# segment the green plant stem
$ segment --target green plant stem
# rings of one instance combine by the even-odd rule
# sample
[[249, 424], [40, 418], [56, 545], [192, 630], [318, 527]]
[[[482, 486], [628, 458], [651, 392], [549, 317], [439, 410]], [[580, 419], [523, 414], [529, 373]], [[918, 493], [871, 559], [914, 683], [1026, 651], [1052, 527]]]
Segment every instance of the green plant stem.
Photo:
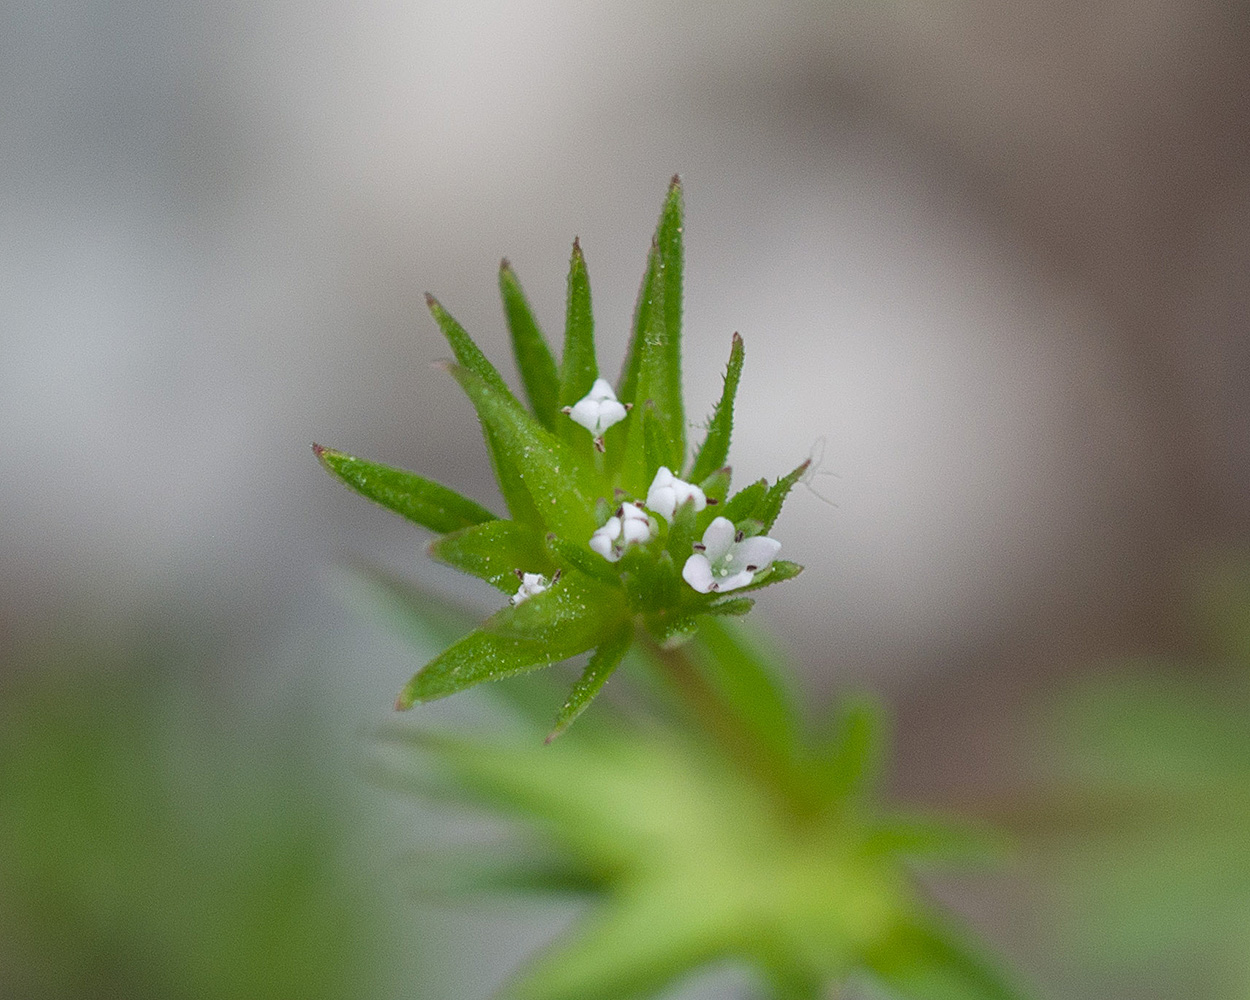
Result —
[[786, 759], [773, 748], [766, 745], [741, 715], [732, 709], [708, 681], [703, 672], [688, 654], [688, 644], [665, 648], [644, 635], [643, 640], [649, 654], [660, 666], [674, 690], [708, 737], [766, 790], [775, 795], [787, 812], [798, 813], [802, 795], [796, 783], [797, 775]]

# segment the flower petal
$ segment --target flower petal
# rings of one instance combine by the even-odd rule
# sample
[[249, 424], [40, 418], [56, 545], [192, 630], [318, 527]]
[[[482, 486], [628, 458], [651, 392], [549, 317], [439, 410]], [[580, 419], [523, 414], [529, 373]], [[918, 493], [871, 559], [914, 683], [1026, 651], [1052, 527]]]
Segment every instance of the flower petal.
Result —
[[720, 592], [728, 592], [748, 585], [753, 582], [755, 573], [744, 569], [729, 576], [715, 578], [716, 590]]
[[697, 553], [689, 557], [683, 567], [682, 577], [692, 588], [701, 593], [707, 593], [711, 592], [715, 583], [709, 561], [705, 555]]
[[744, 540], [736, 546], [734, 566], [754, 566], [756, 571], [761, 571], [769, 566], [776, 557], [782, 544], [776, 540], [765, 536], [755, 536]]
[[718, 517], [713, 520], [704, 533], [702, 542], [705, 547], [705, 553], [707, 560], [711, 563], [720, 562], [733, 546], [736, 529], [733, 522], [723, 517]]

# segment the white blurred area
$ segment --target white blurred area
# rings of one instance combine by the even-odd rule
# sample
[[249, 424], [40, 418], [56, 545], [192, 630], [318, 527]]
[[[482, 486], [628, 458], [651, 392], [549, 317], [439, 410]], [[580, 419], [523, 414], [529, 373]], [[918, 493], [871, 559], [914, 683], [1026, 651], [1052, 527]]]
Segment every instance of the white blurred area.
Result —
[[[479, 498], [493, 497], [471, 408], [429, 363], [448, 354], [421, 300], [432, 290], [502, 366], [509, 364], [495, 281], [500, 255], [512, 260], [551, 337], [559, 337], [568, 244], [578, 234], [589, 260], [604, 369], [618, 367], [649, 237], [669, 175], [681, 172], [687, 197], [686, 383], [692, 420], [709, 412], [735, 329], [748, 346], [733, 458], [739, 478], [780, 475], [816, 449], [824, 460], [777, 525], [784, 555], [808, 565], [804, 579], [765, 594], [759, 614], [796, 651], [818, 690], [847, 679], [903, 685], [953, 664], [1042, 662], [1154, 618], [1163, 581], [1192, 546], [1241, 540], [1247, 527], [1246, 154], [1247, 29], [1243, 10], [1213, 0], [1011, 7], [978, 1], [959, 5], [440, 3], [273, 4], [68, 1], [8, 8], [0, 43], [0, 628], [11, 645], [79, 613], [124, 622], [157, 605], [226, 622], [242, 641], [347, 615], [320, 586], [319, 567], [348, 555], [376, 559], [484, 601], [488, 596], [429, 566], [418, 534], [329, 481], [308, 451], [312, 440], [435, 476]], [[370, 690], [389, 692], [405, 677], [370, 676]]]

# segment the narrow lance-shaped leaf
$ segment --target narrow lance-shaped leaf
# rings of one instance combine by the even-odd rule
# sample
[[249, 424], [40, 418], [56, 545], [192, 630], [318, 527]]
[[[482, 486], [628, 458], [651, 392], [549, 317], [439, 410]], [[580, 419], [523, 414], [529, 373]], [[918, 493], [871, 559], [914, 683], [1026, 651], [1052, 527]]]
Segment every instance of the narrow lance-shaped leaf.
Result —
[[567, 284], [566, 320], [564, 350], [561, 367], [560, 404], [570, 406], [585, 396], [599, 375], [594, 344], [592, 303], [588, 273], [579, 241], [575, 238], [572, 249]]
[[[609, 457], [620, 456], [621, 483], [627, 491], [642, 493], [649, 484], [647, 462], [647, 436], [645, 432], [645, 415], [649, 410], [654, 413], [662, 433], [660, 464], [680, 469], [684, 453], [684, 415], [681, 433], [676, 433], [672, 419], [674, 410], [681, 417], [680, 372], [674, 382], [668, 369], [669, 357], [667, 339], [664, 327], [662, 260], [657, 247], [653, 243], [638, 310], [645, 320], [640, 330], [638, 380], [635, 388], [632, 417], [622, 422], [623, 438], [607, 436]], [[623, 439], [623, 449], [616, 443]]]
[[437, 656], [417, 673], [397, 698], [396, 707], [402, 711], [416, 702], [439, 699], [476, 685], [545, 666], [593, 648], [605, 634], [611, 635], [623, 622], [620, 602], [612, 599], [612, 592], [577, 574], [566, 574], [557, 584], [517, 605], [503, 608], [474, 631]]
[[722, 394], [710, 420], [706, 436], [695, 458], [690, 472], [685, 478], [696, 483], [700, 482], [724, 465], [729, 451], [732, 429], [734, 402], [744, 361], [744, 348], [741, 336], [737, 332], [733, 336], [730, 357], [726, 372]]
[[442, 485], [410, 472], [363, 460], [329, 448], [313, 444], [314, 453], [326, 469], [355, 491], [410, 520], [435, 532], [443, 533], [494, 520], [496, 516], [477, 503]]
[[509, 394], [502, 395], [473, 372], [461, 367], [451, 366], [450, 371], [470, 397], [485, 427], [489, 429], [501, 451], [515, 467], [517, 476], [531, 499], [537, 516], [546, 527], [569, 537], [589, 537], [595, 529], [593, 514], [596, 485], [565, 444], [543, 428]]
[[952, 929], [931, 923], [912, 920], [897, 927], [885, 943], [872, 948], [866, 963], [880, 983], [901, 1000], [1021, 1000], [1025, 995], [1010, 984], [998, 969], [975, 948], [961, 939]]
[[402, 690], [395, 703], [396, 710], [406, 710], [416, 703], [442, 698], [484, 682], [549, 665], [557, 659], [543, 648], [542, 644], [512, 636], [504, 636], [479, 629], [464, 637], [425, 665]]
[[433, 557], [488, 582], [506, 593], [514, 594], [518, 587], [517, 571], [551, 576], [555, 566], [545, 545], [542, 533], [537, 529], [511, 521], [497, 520], [451, 533], [431, 544], [430, 553]]
[[620, 663], [631, 644], [632, 632], [628, 622], [613, 636], [601, 645], [591, 657], [581, 677], [575, 684], [557, 715], [553, 729], [547, 738], [547, 742], [562, 734], [585, 709], [599, 692]]
[[800, 479], [810, 466], [812, 460], [808, 459], [802, 463], [791, 472], [777, 481], [768, 491], [752, 516], [762, 523], [764, 532], [768, 531], [774, 524], [791, 489]]
[[[459, 365], [479, 378], [497, 395], [510, 400], [518, 410], [523, 410], [497, 371], [461, 326], [432, 295], [426, 294], [427, 305], [451, 347]], [[504, 442], [499, 441], [495, 430], [483, 421], [483, 431], [492, 467], [501, 492], [513, 518], [523, 523], [538, 524], [544, 523], [529, 493], [525, 488], [515, 461]]]
[[619, 588], [605, 586], [579, 573], [572, 572], [564, 574], [545, 591], [513, 607], [504, 608], [484, 623], [483, 628], [493, 633], [542, 643], [544, 648], [561, 660], [599, 645], [604, 637], [612, 634], [628, 616], [628, 610], [621, 601]]
[[768, 491], [767, 481], [762, 479], [750, 484], [731, 497], [726, 504], [722, 515], [736, 524], [747, 518], [756, 516], [756, 512]]
[[503, 260], [500, 267], [499, 282], [503, 305], [518, 370], [533, 412], [541, 424], [550, 430], [556, 430], [560, 403], [560, 379], [554, 358], [517, 278], [508, 261]]
[[[685, 454], [685, 426], [681, 403], [680, 348], [684, 251], [683, 246], [683, 201], [679, 177], [674, 176], [661, 212], [635, 308], [631, 337], [617, 388], [617, 396], [624, 402], [639, 403], [653, 397], [654, 388], [640, 392], [639, 382], [643, 375], [644, 348], [648, 329], [664, 330], [668, 339], [669, 363], [676, 389], [676, 410], [670, 406], [671, 429], [675, 429], [676, 456], [670, 464], [675, 470], [683, 465]], [[626, 436], [625, 424], [614, 432], [609, 431], [608, 440], [609, 453], [619, 449]], [[665, 405], [665, 401], [656, 398], [657, 404]]]

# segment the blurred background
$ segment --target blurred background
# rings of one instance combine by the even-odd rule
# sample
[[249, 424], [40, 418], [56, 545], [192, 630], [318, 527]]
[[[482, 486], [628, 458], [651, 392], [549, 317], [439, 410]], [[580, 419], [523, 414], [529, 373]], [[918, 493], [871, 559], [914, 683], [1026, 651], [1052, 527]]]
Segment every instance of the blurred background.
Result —
[[[1132, 654], [1201, 665], [1216, 659], [1185, 603], [1204, 566], [1236, 558], [1250, 535], [1250, 21], [1242, 4], [1148, 0], [1088, 5], [752, 3], [237, 3], [58, 0], [0, 12], [0, 628], [8, 806], [11, 881], [0, 917], [14, 996], [205, 995], [189, 970], [216, 968], [198, 943], [248, 924], [352, 927], [333, 973], [381, 996], [485, 996], [559, 918], [512, 917], [485, 948], [448, 955], [461, 915], [419, 913], [387, 873], [428, 818], [362, 781], [352, 757], [421, 658], [350, 607], [336, 565], [369, 559], [484, 609], [491, 595], [427, 561], [420, 533], [332, 483], [308, 451], [312, 441], [422, 472], [495, 504], [477, 424], [455, 385], [429, 365], [448, 353], [421, 299], [432, 290], [502, 366], [508, 351], [495, 285], [499, 257], [510, 258], [550, 336], [560, 331], [568, 246], [577, 234], [588, 258], [604, 370], [618, 367], [651, 232], [669, 175], [680, 172], [687, 192], [686, 387], [691, 417], [710, 411], [735, 329], [748, 350], [733, 453], [738, 481], [780, 474], [811, 453], [820, 466], [777, 527], [785, 555], [808, 566], [802, 583], [767, 592], [755, 617], [788, 648], [815, 707], [850, 685], [882, 691], [897, 713], [896, 794], [907, 800], [968, 807], [1013, 800], [1045, 741], [1032, 726], [1060, 692]], [[1133, 980], [1049, 953], [1035, 884], [951, 887], [964, 914], [1055, 996], [1101, 996]], [[178, 900], [229, 892], [211, 872], [247, 845], [301, 843], [293, 878], [305, 891], [288, 914], [261, 914], [234, 895], [239, 923], [153, 945]], [[207, 815], [238, 815], [186, 885], [168, 883], [154, 858], [182, 859]], [[71, 838], [65, 805], [88, 787], [108, 805], [92, 815], [142, 859], [132, 863], [89, 823]], [[86, 902], [75, 863], [135, 889], [123, 905], [105, 879]], [[88, 938], [94, 955], [70, 976], [59, 958]], [[293, 978], [266, 995], [313, 995]], [[111, 794], [118, 773], [149, 785]]]

